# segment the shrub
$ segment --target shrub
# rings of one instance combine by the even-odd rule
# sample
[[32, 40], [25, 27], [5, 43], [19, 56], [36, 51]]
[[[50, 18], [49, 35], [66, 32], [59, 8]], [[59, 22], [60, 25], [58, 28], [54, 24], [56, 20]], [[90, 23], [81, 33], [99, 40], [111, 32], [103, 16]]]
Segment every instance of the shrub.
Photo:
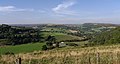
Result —
[[43, 45], [42, 48], [42, 50], [47, 50], [47, 46], [45, 45]]
[[13, 52], [9, 52], [9, 51], [4, 54], [6, 55], [14, 55], [14, 53]]

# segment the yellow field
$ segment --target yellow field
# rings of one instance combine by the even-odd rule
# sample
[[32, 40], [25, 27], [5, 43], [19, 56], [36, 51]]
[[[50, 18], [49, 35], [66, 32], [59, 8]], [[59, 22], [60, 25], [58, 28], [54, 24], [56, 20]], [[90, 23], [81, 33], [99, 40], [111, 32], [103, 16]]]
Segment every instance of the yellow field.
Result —
[[15, 64], [15, 60], [20, 57], [22, 60], [22, 64], [120, 64], [120, 45], [110, 45], [108, 46], [103, 46], [87, 47], [83, 48], [79, 47], [69, 47], [56, 49], [48, 51], [35, 51], [31, 53], [22, 54], [10, 55], [1, 55], [0, 58], [0, 63], [3, 64]]

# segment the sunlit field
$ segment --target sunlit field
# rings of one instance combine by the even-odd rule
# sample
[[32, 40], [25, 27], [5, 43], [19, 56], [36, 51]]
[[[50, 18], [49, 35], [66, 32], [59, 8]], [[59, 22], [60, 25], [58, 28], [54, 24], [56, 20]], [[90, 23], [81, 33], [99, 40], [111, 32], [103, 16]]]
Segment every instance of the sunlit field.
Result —
[[35, 51], [31, 53], [28, 53], [24, 54], [24, 53], [13, 55], [1, 55], [0, 58], [1, 58], [0, 61], [1, 64], [15, 64], [16, 59], [20, 57], [22, 60], [22, 64], [119, 64], [120, 62], [120, 45], [110, 45], [108, 46], [101, 46], [87, 47], [83, 48], [79, 47], [72, 47], [58, 48], [48, 51]]
[[46, 44], [44, 43], [32, 43], [30, 44], [25, 44], [13, 46], [4, 46], [0, 47], [0, 54], [13, 53], [25, 53], [32, 52], [36, 50], [37, 51], [41, 50], [42, 46]]

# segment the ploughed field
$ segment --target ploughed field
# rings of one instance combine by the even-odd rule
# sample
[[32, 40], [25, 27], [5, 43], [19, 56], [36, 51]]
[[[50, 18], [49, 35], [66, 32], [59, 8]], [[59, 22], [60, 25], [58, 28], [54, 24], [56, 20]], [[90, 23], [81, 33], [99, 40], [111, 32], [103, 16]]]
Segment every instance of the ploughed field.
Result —
[[44, 51], [36, 51], [29, 53], [21, 53], [13, 55], [12, 54], [10, 55], [0, 55], [0, 64], [15, 64], [15, 62], [17, 58], [21, 58], [22, 60], [21, 59], [22, 64], [120, 64], [120, 45], [109, 45], [105, 46], [101, 46], [87, 47], [84, 48], [80, 47], [73, 47], [57, 48], [52, 50]]

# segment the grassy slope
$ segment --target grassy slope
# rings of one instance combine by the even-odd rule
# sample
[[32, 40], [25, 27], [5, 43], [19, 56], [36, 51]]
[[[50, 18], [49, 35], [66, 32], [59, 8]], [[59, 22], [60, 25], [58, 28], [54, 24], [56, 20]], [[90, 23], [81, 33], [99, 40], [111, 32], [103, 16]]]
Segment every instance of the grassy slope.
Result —
[[83, 41], [79, 42], [64, 42], [67, 43], [74, 43], [79, 45], [80, 46], [85, 46], [83, 45], [90, 43], [87, 41]]
[[57, 41], [66, 40], [75, 40], [73, 39], [78, 40], [82, 39], [81, 38], [81, 37], [69, 35], [62, 33], [58, 33], [46, 32], [41, 33], [43, 34], [43, 38], [44, 36], [45, 38], [50, 35], [55, 36], [57, 40]]
[[[42, 51], [36, 52], [25, 54], [21, 54], [18, 56], [25, 59], [22, 60], [23, 64], [27, 64], [27, 63], [31, 62], [31, 64], [98, 64], [99, 61], [99, 64], [119, 64], [120, 62], [120, 43], [119, 45], [115, 45], [101, 46], [87, 47], [83, 48], [79, 47], [68, 47], [56, 49], [48, 51]], [[3, 59], [0, 60], [1, 62], [6, 61], [6, 64], [7, 64], [8, 61], [7, 61], [9, 58], [11, 63], [9, 64], [13, 64], [12, 63], [15, 59], [16, 58], [17, 58], [17, 54], [16, 57], [10, 56], [9, 57], [5, 55], [4, 55], [0, 57]], [[97, 54], [98, 53], [100, 54]], [[10, 59], [11, 58], [13, 59]]]
[[23, 53], [32, 52], [36, 50], [36, 51], [41, 50], [43, 44], [44, 46], [44, 43], [43, 43], [36, 43], [32, 44], [25, 44], [21, 45], [11, 46], [0, 47], [0, 54], [5, 54], [6, 52], [19, 53]]
[[[44, 38], [47, 38], [47, 36], [51, 35], [56, 37], [57, 41], [70, 40], [81, 40], [82, 37], [75, 36], [64, 34], [66, 33], [57, 33], [60, 32], [72, 33], [68, 30], [59, 28], [54, 28], [46, 27], [41, 31], [51, 31], [49, 32], [43, 32], [42, 34]], [[59, 31], [57, 32], [52, 32], [54, 31]]]
[[46, 27], [48, 28], [44, 28], [40, 31], [56, 31], [60, 32], [63, 31], [61, 32], [72, 33], [68, 30], [59, 28], [54, 28]]

